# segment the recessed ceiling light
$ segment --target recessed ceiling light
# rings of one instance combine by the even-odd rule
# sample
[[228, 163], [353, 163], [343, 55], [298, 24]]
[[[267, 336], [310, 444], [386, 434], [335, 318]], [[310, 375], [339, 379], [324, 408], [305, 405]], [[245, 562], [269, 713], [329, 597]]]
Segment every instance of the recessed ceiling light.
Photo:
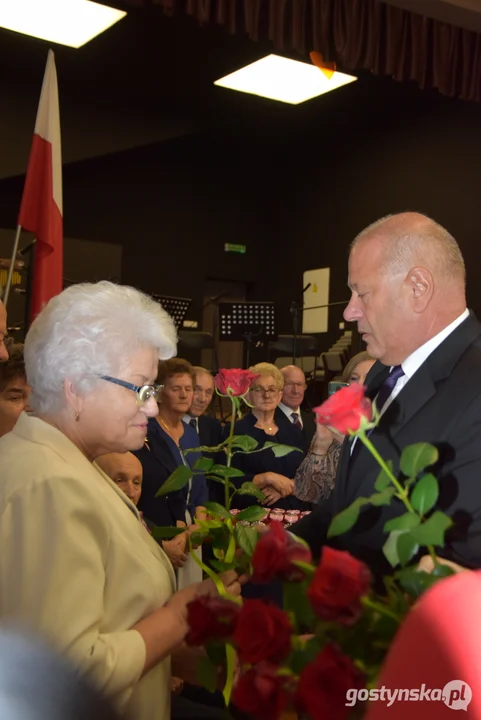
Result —
[[77, 48], [85, 44], [109, 28], [127, 14], [127, 13], [89, 0], [0, 0], [0, 27], [44, 40]]
[[329, 79], [317, 66], [271, 54], [214, 82], [218, 86], [256, 95], [291, 104], [298, 104], [357, 80], [357, 77], [335, 71]]

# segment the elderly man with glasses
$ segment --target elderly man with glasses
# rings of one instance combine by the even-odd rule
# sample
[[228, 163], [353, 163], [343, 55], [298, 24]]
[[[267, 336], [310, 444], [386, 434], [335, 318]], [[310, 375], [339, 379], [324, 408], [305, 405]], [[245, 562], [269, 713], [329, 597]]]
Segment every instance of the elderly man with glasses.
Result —
[[304, 450], [307, 451], [315, 433], [315, 421], [314, 414], [307, 410], [301, 408], [304, 398], [307, 385], [304, 373], [301, 368], [294, 365], [289, 365], [282, 368], [280, 371], [284, 379], [284, 383], [281, 401], [275, 413], [276, 422], [281, 425], [288, 422], [297, 426], [302, 432], [304, 439]]

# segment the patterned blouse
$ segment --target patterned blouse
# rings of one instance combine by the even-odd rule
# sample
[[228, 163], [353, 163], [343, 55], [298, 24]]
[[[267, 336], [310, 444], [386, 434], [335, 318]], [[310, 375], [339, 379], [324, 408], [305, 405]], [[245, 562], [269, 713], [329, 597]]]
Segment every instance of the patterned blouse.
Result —
[[333, 488], [342, 444], [336, 439], [333, 440], [326, 454], [322, 455], [313, 452], [312, 448], [314, 443], [314, 438], [308, 453], [299, 467], [294, 478], [294, 493], [297, 498], [301, 500], [313, 503], [317, 503], [328, 498]]

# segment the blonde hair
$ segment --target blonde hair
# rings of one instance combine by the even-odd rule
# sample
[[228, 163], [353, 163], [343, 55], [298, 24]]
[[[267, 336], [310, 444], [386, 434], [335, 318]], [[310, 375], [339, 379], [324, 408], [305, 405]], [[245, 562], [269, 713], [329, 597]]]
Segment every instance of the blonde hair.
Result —
[[249, 368], [249, 371], [262, 377], [271, 376], [273, 377], [277, 388], [279, 391], [283, 389], [284, 385], [284, 378], [282, 374], [278, 368], [273, 364], [265, 362], [261, 362]]
[[356, 367], [361, 363], [365, 361], [376, 361], [367, 351], [362, 351], [353, 356], [348, 362], [344, 368], [342, 372], [342, 382], [349, 382], [349, 379]]

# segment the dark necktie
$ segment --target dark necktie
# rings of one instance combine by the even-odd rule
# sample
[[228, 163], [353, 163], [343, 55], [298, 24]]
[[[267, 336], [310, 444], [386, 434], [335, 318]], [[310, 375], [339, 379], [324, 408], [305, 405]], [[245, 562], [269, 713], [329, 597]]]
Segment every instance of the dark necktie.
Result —
[[375, 404], [378, 411], [381, 412], [381, 411], [392, 392], [398, 380], [405, 374], [401, 366], [393, 366], [388, 376], [381, 386], [375, 400]]
[[302, 430], [302, 425], [300, 421], [300, 417], [299, 413], [295, 412], [292, 412], [291, 415], [291, 422], [295, 425], [300, 429]]
[[198, 431], [197, 422], [197, 418], [191, 418], [189, 422], [189, 424], [197, 433]]
[[[405, 374], [401, 366], [393, 366], [388, 376], [381, 385], [374, 402], [379, 413], [381, 411], [392, 392], [399, 378]], [[352, 463], [357, 456], [362, 446], [362, 443], [358, 438], [352, 448], [350, 462]], [[367, 434], [369, 436], [371, 432], [370, 430]]]

